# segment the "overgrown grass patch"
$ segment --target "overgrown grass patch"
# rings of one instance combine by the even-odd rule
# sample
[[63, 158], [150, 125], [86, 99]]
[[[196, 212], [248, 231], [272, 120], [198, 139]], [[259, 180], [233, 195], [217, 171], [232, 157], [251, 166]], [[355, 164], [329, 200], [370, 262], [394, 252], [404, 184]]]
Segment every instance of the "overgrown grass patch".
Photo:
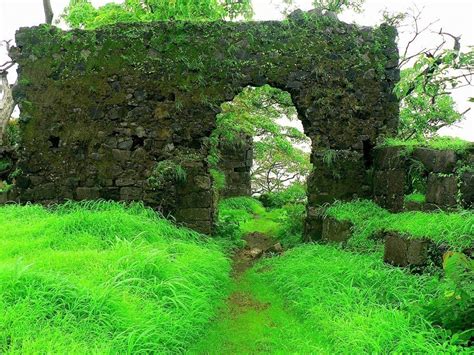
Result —
[[259, 275], [283, 297], [290, 309], [298, 315], [309, 334], [317, 334], [316, 338], [307, 337], [309, 343], [315, 342], [323, 353], [359, 354], [366, 353], [453, 353], [460, 352], [461, 348], [454, 344], [449, 332], [432, 325], [428, 319], [429, 311], [426, 307], [438, 296], [441, 281], [431, 276], [410, 275], [402, 270], [384, 265], [382, 260], [377, 254], [353, 254], [328, 245], [304, 245], [288, 251], [284, 256], [263, 261], [257, 268], [262, 271]]
[[404, 140], [396, 138], [390, 138], [386, 139], [382, 146], [397, 146], [404, 147], [408, 152], [412, 152], [415, 148], [422, 147], [434, 149], [439, 150], [454, 150], [461, 153], [474, 146], [472, 142], [466, 141], [459, 138], [451, 137], [435, 137], [430, 139], [422, 140], [413, 139], [409, 140]]
[[408, 212], [393, 214], [387, 211], [370, 201], [361, 200], [347, 203], [342, 202], [338, 202], [328, 208], [326, 212], [329, 215], [337, 219], [351, 221], [354, 225], [354, 231], [353, 236], [349, 242], [349, 245], [372, 248], [375, 243], [370, 239], [378, 232], [384, 230], [388, 230], [400, 232], [411, 238], [427, 238], [438, 244], [446, 244], [453, 248], [458, 250], [472, 247], [474, 240], [474, 213], [471, 211], [447, 212]]
[[420, 204], [422, 204], [426, 202], [426, 197], [424, 194], [415, 192], [405, 196], [404, 199], [405, 202], [412, 202]]
[[229, 282], [230, 263], [217, 243], [187, 229], [177, 227], [140, 204], [134, 204], [128, 207], [120, 203], [95, 202], [91, 203], [68, 203], [50, 210], [36, 205], [19, 206], [9, 205], [0, 208], [0, 353], [170, 353], [184, 351], [201, 333], [226, 295]]

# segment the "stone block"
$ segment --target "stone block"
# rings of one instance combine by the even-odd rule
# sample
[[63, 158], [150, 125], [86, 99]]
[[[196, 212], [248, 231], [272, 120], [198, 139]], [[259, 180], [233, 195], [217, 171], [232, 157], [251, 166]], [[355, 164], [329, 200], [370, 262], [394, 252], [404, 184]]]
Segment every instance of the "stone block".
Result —
[[352, 235], [352, 230], [353, 224], [349, 221], [344, 221], [338, 220], [332, 217], [326, 216], [323, 221], [323, 226], [322, 237], [323, 239], [331, 242], [344, 243], [348, 241]]
[[424, 166], [428, 172], [443, 173], [452, 173], [456, 167], [457, 157], [455, 150], [438, 150], [426, 148], [416, 148], [413, 153], [413, 158], [422, 162]]
[[135, 181], [136, 180], [127, 178], [123, 178], [121, 179], [117, 179], [115, 183], [116, 186], [119, 187], [124, 187], [133, 186], [135, 185]]
[[100, 193], [99, 188], [92, 187], [78, 187], [76, 190], [76, 199], [81, 200], [90, 200], [99, 199], [100, 197]]
[[307, 209], [307, 215], [305, 220], [304, 233], [304, 239], [306, 242], [317, 241], [321, 240], [323, 235], [323, 219], [320, 210], [321, 208], [310, 207], [310, 204]]
[[210, 190], [207, 191], [190, 193], [185, 195], [179, 196], [178, 200], [178, 204], [179, 208], [210, 208], [212, 204], [212, 194]]
[[138, 187], [122, 187], [120, 190], [120, 199], [125, 201], [140, 200], [142, 195], [142, 189]]
[[474, 173], [472, 172], [466, 172], [461, 174], [460, 178], [461, 182], [460, 189], [461, 194], [462, 204], [464, 208], [474, 208]]
[[374, 149], [374, 165], [376, 170], [400, 169], [404, 169], [406, 161], [406, 156], [404, 153], [404, 147], [378, 147]]
[[210, 235], [213, 233], [213, 226], [212, 222], [210, 220], [206, 221], [194, 221], [184, 222], [183, 225], [198, 232], [203, 234]]
[[441, 208], [455, 207], [457, 204], [456, 197], [457, 199], [458, 188], [456, 178], [454, 175], [447, 176], [439, 175], [435, 173], [430, 173], [428, 177], [427, 185], [426, 200], [427, 204], [433, 204], [438, 206]]
[[389, 170], [375, 171], [374, 176], [373, 182], [374, 186], [374, 194], [379, 195], [384, 195], [388, 196], [395, 195], [404, 195], [405, 186], [406, 174], [405, 170], [398, 169], [396, 170]]
[[112, 150], [112, 155], [113, 159], [121, 162], [129, 160], [131, 155], [131, 152], [127, 150], [113, 149]]
[[180, 209], [175, 213], [175, 217], [176, 217], [178, 221], [183, 222], [207, 221], [211, 221], [211, 209], [209, 208], [183, 208], [185, 209]]
[[376, 203], [385, 208], [395, 212], [401, 211], [403, 209], [404, 201], [404, 195], [406, 176], [405, 170], [400, 169], [387, 170], [375, 171], [373, 176], [374, 194], [374, 199]]
[[407, 201], [405, 202], [404, 203], [404, 210], [407, 211], [421, 211], [425, 210], [425, 204], [423, 203], [412, 201]]
[[57, 191], [58, 193], [56, 186], [52, 183], [46, 183], [37, 187], [34, 192], [34, 199], [38, 201], [48, 200], [52, 200], [56, 198], [57, 196]]
[[121, 195], [120, 194], [120, 188], [116, 187], [104, 187], [106, 188], [101, 188], [100, 193], [100, 198], [104, 199], [105, 200], [112, 200], [117, 201], [115, 200], [120, 200]]
[[405, 267], [408, 266], [421, 266], [426, 265], [428, 258], [428, 253], [431, 242], [426, 239], [409, 239], [395, 232], [387, 232], [385, 236], [384, 261], [395, 266]]

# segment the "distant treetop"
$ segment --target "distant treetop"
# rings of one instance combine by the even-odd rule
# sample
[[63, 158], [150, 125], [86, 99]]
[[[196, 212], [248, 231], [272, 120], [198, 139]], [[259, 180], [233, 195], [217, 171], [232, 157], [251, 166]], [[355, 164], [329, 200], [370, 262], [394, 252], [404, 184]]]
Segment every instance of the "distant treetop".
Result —
[[69, 6], [65, 10], [62, 16], [66, 23], [73, 28], [95, 29], [104, 26], [121, 22], [145, 22], [165, 20], [208, 21], [213, 21], [223, 19], [235, 19], [239, 18], [248, 19], [252, 18], [253, 14], [251, 0], [127, 0], [123, 3], [109, 3], [96, 9], [89, 0], [70, 0]]

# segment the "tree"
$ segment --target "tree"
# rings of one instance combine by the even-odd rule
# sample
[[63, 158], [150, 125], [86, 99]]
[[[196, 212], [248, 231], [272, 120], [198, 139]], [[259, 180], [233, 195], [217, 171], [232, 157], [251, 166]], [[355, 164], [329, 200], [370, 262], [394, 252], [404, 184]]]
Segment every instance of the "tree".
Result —
[[[461, 49], [461, 37], [449, 33], [441, 29], [433, 32], [434, 21], [427, 24], [422, 23], [422, 10], [415, 8], [406, 13], [389, 16], [385, 16], [386, 21], [396, 26], [402, 31], [407, 27], [411, 33], [411, 37], [404, 45], [400, 45], [401, 58], [399, 64], [401, 71], [401, 79], [394, 90], [400, 100], [400, 123], [399, 136], [403, 139], [420, 139], [435, 135], [441, 128], [453, 125], [461, 120], [470, 108], [463, 112], [459, 112], [451, 95], [453, 91], [466, 86], [471, 86], [474, 72], [474, 51], [472, 46], [464, 53]], [[439, 40], [437, 45], [431, 48], [423, 47], [419, 50], [413, 50], [415, 44], [423, 39], [424, 33], [438, 36]]]
[[[362, 11], [362, 6], [365, 0], [313, 0], [312, 4], [317, 11], [328, 11], [336, 14], [340, 13], [345, 10], [350, 9], [358, 12]], [[285, 7], [284, 12], [287, 13], [294, 11], [296, 7], [293, 0], [283, 0], [284, 5]]]
[[211, 153], [209, 160], [213, 168], [217, 168], [219, 158], [218, 143], [224, 141], [227, 145], [232, 144], [239, 145], [242, 137], [249, 136], [253, 138], [254, 154], [253, 168], [251, 172], [253, 193], [259, 194], [267, 192], [281, 191], [289, 184], [303, 181], [312, 169], [309, 160], [309, 155], [302, 150], [299, 146], [309, 144], [309, 139], [296, 128], [282, 123], [285, 119], [291, 121], [297, 119], [297, 114], [290, 95], [283, 91], [266, 85], [259, 88], [248, 87], [232, 101], [222, 105], [222, 113], [217, 116], [217, 127], [211, 136]]
[[253, 16], [251, 0], [176, 0], [172, 1], [154, 0], [125, 0], [122, 4], [110, 3], [96, 9], [89, 0], [70, 0], [70, 3], [62, 16], [65, 20], [67, 24], [74, 28], [79, 28], [92, 29], [120, 22], [145, 22], [167, 20], [184, 20], [193, 21], [216, 20], [228, 18], [233, 19], [240, 17], [249, 18]]
[[[10, 121], [15, 106], [15, 102], [13, 96], [13, 85], [10, 85], [8, 81], [8, 70], [16, 64], [12, 61], [8, 61], [0, 65], [0, 145], [4, 144], [4, 136], [6, 132], [7, 127]], [[4, 45], [9, 52], [10, 46], [10, 41], [4, 41], [2, 46]]]
[[45, 16], [46, 23], [51, 25], [53, 20], [54, 14], [52, 9], [50, 0], [43, 0], [43, 5]]
[[251, 172], [252, 190], [253, 194], [261, 194], [281, 191], [295, 183], [304, 183], [312, 168], [310, 161], [309, 154], [292, 144], [290, 140], [269, 135], [266, 135], [258, 141], [254, 143], [254, 160]]

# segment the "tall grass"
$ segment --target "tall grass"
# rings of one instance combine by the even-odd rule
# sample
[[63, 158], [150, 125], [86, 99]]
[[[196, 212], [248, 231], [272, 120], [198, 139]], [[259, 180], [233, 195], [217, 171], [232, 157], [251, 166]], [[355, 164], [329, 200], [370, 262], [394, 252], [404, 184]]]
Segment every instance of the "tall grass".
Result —
[[364, 246], [369, 248], [373, 243], [369, 240], [376, 233], [383, 230], [389, 230], [401, 232], [411, 238], [428, 238], [438, 244], [446, 244], [455, 249], [462, 249], [471, 248], [474, 244], [474, 213], [470, 211], [446, 212], [441, 211], [428, 213], [422, 212], [408, 212], [392, 214], [370, 201], [362, 200], [346, 203], [342, 202], [338, 202], [327, 209], [326, 213], [340, 220], [350, 220], [354, 225], [353, 236], [349, 243], [355, 246]]
[[265, 260], [256, 271], [284, 298], [287, 304], [300, 318], [307, 332], [308, 345], [322, 349], [318, 353], [337, 354], [390, 353], [459, 353], [462, 349], [454, 344], [447, 331], [433, 326], [427, 319], [427, 312], [424, 307], [436, 297], [441, 283], [436, 277], [410, 275], [399, 269], [386, 266], [378, 255], [372, 254], [365, 255], [349, 253], [327, 245], [305, 245], [290, 250], [282, 257]]
[[118, 203], [95, 202], [91, 203], [68, 203], [49, 210], [36, 205], [22, 206], [11, 205], [0, 208], [0, 353], [145, 353], [172, 353], [184, 351], [204, 329], [227, 293], [230, 265], [219, 245], [188, 229], [178, 228], [141, 205], [135, 204], [128, 207]]

